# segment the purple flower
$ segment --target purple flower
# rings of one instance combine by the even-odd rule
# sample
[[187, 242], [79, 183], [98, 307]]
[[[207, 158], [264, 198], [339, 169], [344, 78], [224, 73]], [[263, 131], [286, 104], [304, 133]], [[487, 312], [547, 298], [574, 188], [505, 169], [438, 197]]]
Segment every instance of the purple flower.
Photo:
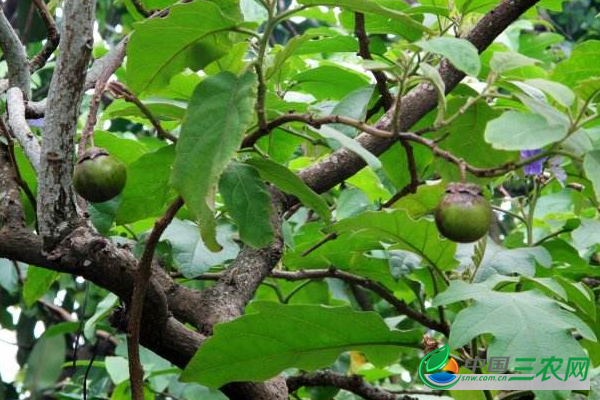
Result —
[[[533, 176], [537, 175], [542, 174], [543, 164], [546, 159], [547, 158], [543, 158], [528, 164], [523, 167], [526, 176]], [[543, 151], [540, 149], [536, 149], [532, 150], [522, 150], [520, 153], [522, 160], [535, 156], [541, 153]]]
[[563, 161], [563, 157], [559, 156], [555, 156], [557, 157], [552, 157], [549, 161], [549, 168], [552, 173], [559, 182], [564, 188], [565, 182], [567, 178], [567, 175], [563, 167], [561, 166]]

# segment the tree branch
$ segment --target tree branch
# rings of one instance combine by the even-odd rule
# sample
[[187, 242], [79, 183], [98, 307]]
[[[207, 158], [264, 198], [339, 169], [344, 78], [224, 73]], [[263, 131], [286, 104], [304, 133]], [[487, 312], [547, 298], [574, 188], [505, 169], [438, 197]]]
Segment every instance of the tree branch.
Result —
[[299, 375], [288, 377], [286, 381], [289, 391], [293, 392], [304, 386], [309, 387], [333, 387], [343, 389], [351, 392], [367, 400], [417, 400], [417, 398], [406, 395], [392, 393], [381, 388], [372, 386], [366, 382], [362, 376], [358, 375], [346, 375], [330, 370], [323, 370], [310, 373], [303, 373]]
[[55, 71], [50, 84], [42, 143], [42, 150], [38, 180], [38, 218], [40, 231], [46, 250], [50, 250], [69, 232], [79, 224], [72, 182], [72, 175], [74, 164], [74, 141], [87, 68], [93, 44], [93, 24], [95, 17], [95, 1], [66, 0], [63, 7], [64, 23], [60, 41], [61, 50], [57, 60]]
[[166, 140], [171, 140], [172, 142], [176, 142], [177, 138], [163, 128], [160, 122], [152, 113], [145, 104], [134, 95], [124, 84], [115, 81], [110, 83], [108, 88], [113, 96], [120, 98], [137, 106], [140, 111], [145, 115], [154, 127], [159, 137]]
[[397, 298], [390, 289], [380, 283], [364, 277], [331, 267], [327, 269], [301, 270], [295, 271], [285, 271], [275, 270], [270, 273], [271, 277], [293, 281], [309, 279], [336, 278], [372, 291], [392, 305], [399, 313], [408, 317], [424, 326], [442, 333], [448, 337], [449, 331], [449, 327], [445, 324], [431, 319], [428, 315], [420, 313], [407, 305], [404, 301]]
[[[363, 13], [356, 12], [354, 21], [355, 23], [355, 27], [354, 31], [359, 43], [359, 50], [358, 54], [365, 60], [372, 60], [373, 58], [369, 49], [369, 40], [365, 28], [365, 17]], [[376, 81], [378, 90], [381, 96], [383, 106], [386, 111], [393, 105], [393, 98], [387, 87], [387, 79], [384, 72], [380, 71], [371, 71]]]
[[[322, 161], [300, 172], [300, 176], [308, 186], [320, 193], [328, 190], [356, 173], [365, 166], [364, 159], [347, 149], [341, 148]], [[485, 15], [465, 37], [481, 52], [511, 23], [529, 8], [536, 4], [540, 0], [502, 0], [495, 8]], [[402, 111], [399, 116], [399, 125], [400, 131], [406, 131], [437, 105], [437, 94], [430, 84], [421, 83], [402, 98]], [[367, 134], [362, 134], [357, 137], [358, 142], [373, 154], [380, 155], [396, 142], [392, 139], [384, 139]], [[452, 66], [448, 61], [444, 59], [439, 68], [440, 74], [445, 83], [446, 91], [450, 92], [463, 79], [464, 74]], [[375, 126], [378, 129], [388, 131], [392, 125], [392, 109], [381, 118]]]
[[162, 234], [174, 218], [176, 213], [184, 204], [183, 199], [179, 196], [171, 205], [163, 217], [157, 220], [152, 231], [149, 235], [136, 272], [130, 306], [127, 341], [129, 368], [133, 399], [138, 400], [144, 400], [143, 379], [144, 371], [140, 360], [139, 347], [139, 342], [143, 307], [146, 294], [152, 271], [152, 264], [155, 250]]
[[93, 88], [98, 80], [110, 71], [109, 76], [122, 64], [126, 53], [126, 49], [130, 36], [125, 36], [122, 40], [105, 55], [95, 61], [87, 73], [85, 83], [85, 89], [87, 90]]
[[44, 22], [47, 30], [47, 40], [40, 52], [33, 57], [29, 64], [32, 73], [42, 68], [58, 46], [60, 40], [60, 36], [54, 20], [48, 9], [44, 0], [32, 0], [35, 5], [40, 16]]
[[41, 151], [39, 141], [32, 132], [26, 120], [25, 113], [25, 107], [23, 94], [18, 87], [8, 89], [7, 98], [8, 124], [14, 137], [16, 138], [35, 171], [39, 173], [40, 163], [40, 158]]
[[11, 87], [19, 87], [24, 94], [26, 98], [29, 98], [30, 92], [30, 80], [28, 59], [24, 47], [6, 17], [3, 10], [0, 10], [0, 47], [2, 50], [8, 66], [8, 76]]

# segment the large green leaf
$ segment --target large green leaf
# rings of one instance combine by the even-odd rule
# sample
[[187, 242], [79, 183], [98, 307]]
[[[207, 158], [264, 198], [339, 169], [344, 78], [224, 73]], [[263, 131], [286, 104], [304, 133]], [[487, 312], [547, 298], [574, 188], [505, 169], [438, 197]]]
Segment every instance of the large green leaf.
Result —
[[399, 356], [400, 346], [417, 347], [421, 335], [416, 331], [407, 332], [389, 329], [379, 314], [368, 312], [358, 312], [346, 307], [330, 308], [317, 305], [285, 305], [267, 302], [257, 302], [253, 307], [259, 312], [243, 316], [231, 322], [217, 325], [211, 338], [206, 341], [192, 359], [182, 374], [181, 379], [188, 382], [195, 381], [210, 387], [218, 387], [232, 381], [260, 381], [273, 377], [285, 369], [294, 367], [306, 370], [312, 370], [331, 365], [342, 352], [350, 350], [362, 351], [372, 363], [382, 365], [392, 362]]
[[164, 18], [153, 18], [137, 24], [129, 42], [127, 50], [127, 81], [132, 90], [140, 92], [158, 89], [167, 86], [171, 77], [187, 68], [197, 70], [226, 54], [230, 45], [226, 32], [239, 22], [224, 15], [219, 6], [212, 2], [204, 1], [174, 5], [171, 9], [168, 16]]
[[23, 289], [23, 299], [28, 307], [33, 306], [49, 289], [54, 282], [60, 275], [60, 273], [52, 270], [31, 266], [28, 269], [26, 278]]
[[212, 211], [212, 192], [221, 174], [239, 147], [245, 131], [252, 121], [256, 86], [256, 76], [250, 72], [238, 77], [229, 72], [223, 72], [217, 75], [209, 77], [199, 84], [192, 95], [182, 127], [179, 140], [176, 146], [176, 155], [171, 178], [171, 184], [184, 199], [188, 208], [199, 221], [203, 239], [210, 250], [218, 251], [220, 247], [215, 238], [216, 225]]
[[556, 65], [551, 75], [551, 79], [562, 83], [573, 88], [580, 82], [586, 79], [600, 75], [600, 41], [596, 40], [588, 40], [582, 42], [575, 47], [568, 58]]
[[488, 333], [494, 337], [488, 348], [488, 357], [501, 356], [509, 356], [513, 364], [516, 357], [535, 357], [539, 362], [542, 357], [554, 356], [566, 359], [586, 355], [571, 332], [576, 329], [585, 339], [596, 340], [594, 332], [584, 323], [572, 313], [561, 308], [560, 304], [537, 291], [530, 291], [514, 293], [496, 292], [484, 283], [470, 284], [460, 281], [453, 281], [448, 290], [440, 294], [434, 301], [434, 305], [444, 305], [463, 300], [473, 299], [472, 305], [458, 313], [453, 323], [449, 340], [450, 347], [458, 348], [468, 343], [476, 336]]
[[242, 241], [251, 246], [258, 248], [266, 247], [273, 239], [273, 229], [270, 222], [271, 204], [271, 198], [267, 188], [256, 169], [248, 164], [234, 162], [229, 165], [222, 175], [219, 184], [220, 193], [229, 213], [238, 227]]
[[163, 209], [168, 196], [168, 184], [175, 152], [174, 151], [174, 146], [167, 146], [153, 153], [146, 154], [130, 165], [128, 168], [126, 185], [121, 195], [121, 201], [117, 210], [116, 217], [116, 223], [120, 225], [159, 215]]
[[[508, 111], [498, 118], [489, 122], [486, 128], [485, 135], [485, 140], [495, 148], [506, 150], [529, 150], [538, 149], [562, 139], [567, 135], [568, 128], [563, 125], [550, 125], [545, 117], [535, 114], [531, 114], [512, 111]], [[511, 128], [511, 134], [507, 135], [507, 127]]]
[[458, 69], [471, 76], [477, 76], [481, 68], [481, 64], [477, 48], [472, 43], [465, 39], [446, 37], [439, 37], [424, 41], [420, 41], [416, 43], [419, 47], [426, 51], [441, 55], [446, 58]]
[[63, 335], [51, 336], [43, 335], [35, 344], [29, 356], [27, 365], [28, 365], [24, 383], [25, 387], [33, 393], [35, 398], [41, 397], [40, 395], [42, 390], [52, 387], [61, 375], [62, 371], [62, 365], [65, 358], [66, 348], [65, 339]]
[[380, 240], [394, 243], [394, 247], [411, 251], [419, 255], [429, 264], [444, 270], [452, 269], [457, 263], [453, 257], [456, 249], [455, 243], [441, 237], [433, 221], [423, 218], [416, 220], [410, 217], [405, 210], [368, 211], [353, 217], [345, 219], [334, 224], [331, 229], [335, 232], [340, 233], [350, 232], [359, 233], [363, 238], [376, 237]]
[[311, 189], [297, 176], [287, 168], [282, 165], [266, 159], [261, 159], [256, 158], [245, 161], [249, 164], [257, 168], [262, 178], [272, 183], [285, 192], [295, 196], [306, 206], [312, 209], [328, 223], [331, 219], [331, 213], [327, 204], [323, 198]]

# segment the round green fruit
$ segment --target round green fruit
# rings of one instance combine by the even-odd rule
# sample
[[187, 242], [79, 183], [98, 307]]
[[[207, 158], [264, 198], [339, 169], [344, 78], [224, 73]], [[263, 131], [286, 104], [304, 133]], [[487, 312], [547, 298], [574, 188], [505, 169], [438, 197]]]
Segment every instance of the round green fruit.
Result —
[[127, 173], [125, 164], [110, 155], [105, 149], [93, 147], [86, 151], [80, 159], [75, 167], [73, 178], [73, 184], [76, 192], [86, 200], [95, 203], [99, 203], [107, 201], [120, 194], [125, 185]]
[[474, 184], [462, 183], [450, 183], [446, 189], [446, 193], [438, 205], [435, 216], [436, 225], [443, 236], [453, 241], [461, 243], [467, 243], [474, 242], [486, 235], [489, 230], [492, 218], [492, 212], [489, 202], [482, 196], [480, 187]]

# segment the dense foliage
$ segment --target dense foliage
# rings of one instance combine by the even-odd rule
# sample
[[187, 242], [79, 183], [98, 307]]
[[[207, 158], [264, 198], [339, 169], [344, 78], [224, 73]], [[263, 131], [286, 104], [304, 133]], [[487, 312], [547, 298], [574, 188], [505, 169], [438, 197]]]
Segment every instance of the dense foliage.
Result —
[[[30, 74], [31, 95], [14, 74], [14, 61], [0, 25], [5, 88], [19, 86], [30, 100], [22, 110], [34, 135], [21, 135], [10, 92], [0, 130], [0, 205], [0, 336], [16, 353], [12, 377], [3, 376], [0, 399], [131, 399], [130, 364], [134, 294], [143, 306], [140, 355], [146, 399], [288, 398], [270, 387], [238, 382], [286, 382], [292, 397], [300, 399], [394, 399], [396, 393], [422, 398], [417, 367], [424, 353], [447, 342], [458, 361], [473, 356], [564, 357], [589, 356], [593, 364], [591, 392], [447, 392], [452, 398], [598, 398], [600, 390], [595, 382], [600, 362], [598, 292], [600, 285], [600, 52], [598, 6], [595, 1], [528, 0], [423, 0], [412, 5], [398, 0], [115, 0], [97, 0], [91, 70], [103, 60], [110, 60], [87, 88], [77, 120], [77, 151], [56, 140], [66, 151], [61, 170], [44, 150], [55, 132], [48, 115], [54, 104], [43, 100], [55, 89], [63, 43]], [[69, 202], [47, 188], [48, 173], [70, 188], [73, 160], [93, 143], [127, 166], [127, 181], [119, 195], [101, 204], [76, 200], [82, 221], [88, 219], [92, 229], [64, 214], [65, 226], [48, 224], [48, 212], [57, 221]], [[475, 243], [457, 243], [440, 235], [433, 215], [450, 182], [474, 182], [494, 211], [488, 233]], [[61, 1], [4, 1], [4, 12], [32, 59], [49, 44], [48, 21], [38, 13], [45, 8], [63, 28], [69, 24]], [[459, 210], [453, 221], [468, 239], [478, 223]], [[26, 235], [8, 223], [19, 200], [23, 207]], [[8, 203], [9, 182], [18, 182], [21, 196]], [[85, 183], [88, 194], [102, 175], [100, 166]], [[272, 398], [238, 394], [257, 386]], [[133, 267], [135, 258], [153, 274], [151, 279]], [[148, 300], [134, 291], [148, 282]], [[309, 371], [326, 370], [319, 380]], [[488, 227], [487, 208], [479, 216]], [[47, 231], [61, 242], [47, 242]], [[126, 54], [114, 56], [126, 42]]]

